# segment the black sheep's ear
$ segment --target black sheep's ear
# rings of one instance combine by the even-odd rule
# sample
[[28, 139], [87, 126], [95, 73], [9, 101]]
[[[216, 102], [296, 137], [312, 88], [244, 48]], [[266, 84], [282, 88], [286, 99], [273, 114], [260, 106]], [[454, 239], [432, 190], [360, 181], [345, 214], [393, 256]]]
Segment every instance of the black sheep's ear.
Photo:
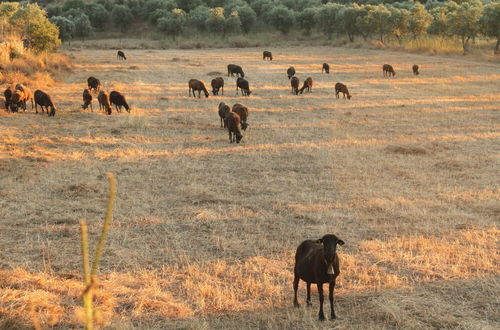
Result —
[[343, 240], [339, 239], [337, 242], [337, 244], [342, 245], [346, 244], [345, 243]]
[[322, 244], [323, 243], [323, 239], [319, 239], [317, 240], [316, 241], [317, 244]]

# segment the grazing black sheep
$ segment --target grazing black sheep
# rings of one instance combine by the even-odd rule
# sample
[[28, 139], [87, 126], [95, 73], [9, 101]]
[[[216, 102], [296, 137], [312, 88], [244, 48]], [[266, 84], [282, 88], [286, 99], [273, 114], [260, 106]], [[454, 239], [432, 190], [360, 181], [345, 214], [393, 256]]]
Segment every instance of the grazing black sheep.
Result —
[[263, 60], [266, 60], [264, 59], [269, 58], [270, 61], [274, 60], [273, 59], [272, 53], [269, 51], [264, 51], [263, 54]]
[[292, 94], [298, 95], [299, 89], [299, 79], [295, 76], [291, 78], [291, 82]]
[[189, 96], [191, 96], [191, 91], [192, 89], [193, 97], [195, 97], [195, 91], [198, 91], [199, 98], [201, 98], [201, 91], [204, 91], [205, 96], [208, 98], [209, 96], [209, 94], [203, 82], [199, 80], [195, 79], [190, 79], [188, 83], [189, 89]]
[[98, 99], [100, 110], [104, 110], [109, 116], [110, 114], [111, 116], [112, 110], [110, 103], [109, 95], [105, 92], [104, 91], [100, 91], [98, 95]]
[[24, 92], [21, 90], [15, 89], [12, 94], [11, 98], [10, 99], [10, 106], [11, 112], [18, 112], [20, 106], [21, 108], [24, 104]]
[[111, 105], [115, 105], [116, 110], [117, 112], [121, 112], [122, 105], [125, 108], [128, 113], [130, 113], [131, 109], [128, 104], [125, 97], [122, 93], [116, 91], [112, 91], [109, 95], [109, 98]]
[[31, 109], [33, 109], [34, 105], [33, 95], [32, 90], [22, 84], [16, 84], [15, 89], [18, 90], [22, 91], [24, 96], [22, 102], [23, 110], [26, 111], [26, 105], [27, 101], [31, 101]]
[[330, 69], [329, 64], [325, 63], [323, 63], [322, 69], [322, 73], [324, 72], [328, 74], [330, 73]]
[[83, 93], [82, 95], [84, 104], [82, 106], [83, 109], [87, 109], [90, 105], [91, 111], [93, 111], [92, 100], [93, 98], [89, 90], [90, 89], [84, 89]]
[[305, 281], [307, 286], [307, 298], [306, 303], [311, 306], [310, 287], [312, 283], [317, 284], [320, 305], [319, 314], [319, 320], [325, 320], [323, 309], [324, 296], [323, 291], [323, 283], [329, 283], [329, 296], [331, 311], [331, 320], [336, 318], [334, 307], [334, 288], [336, 283], [336, 279], [340, 273], [339, 259], [336, 250], [337, 245], [345, 245], [344, 241], [333, 235], [329, 234], [324, 236], [316, 241], [308, 240], [304, 241], [298, 246], [295, 257], [294, 278], [293, 282], [294, 296], [294, 306], [299, 307], [297, 295], [299, 280]]
[[232, 108], [232, 112], [233, 112], [238, 114], [240, 118], [241, 127], [245, 132], [249, 124], [248, 123], [247, 121], [248, 117], [248, 108], [245, 106], [239, 103], [235, 103]]
[[211, 82], [212, 89], [213, 95], [218, 95], [219, 90], [222, 90], [222, 95], [224, 95], [223, 93], [224, 83], [224, 79], [221, 77], [215, 77]]
[[11, 88], [10, 86], [6, 88], [4, 92], [5, 102], [5, 107], [6, 111], [9, 111], [11, 99], [13, 93]]
[[419, 66], [416, 64], [415, 63], [412, 67], [412, 68], [414, 75], [419, 75]]
[[87, 80], [88, 84], [88, 88], [90, 91], [95, 90], [93, 91], [98, 92], [101, 86], [100, 80], [94, 77], [89, 77]]
[[341, 83], [336, 83], [335, 88], [335, 92], [336, 98], [339, 98], [339, 93], [343, 93], [343, 98], [346, 98], [346, 94], [348, 99], [351, 99], [351, 95], [350, 95], [346, 85], [345, 85]]
[[223, 102], [221, 102], [218, 107], [218, 112], [220, 119], [221, 128], [225, 128], [227, 127], [226, 120], [226, 116], [231, 110], [229, 106]]
[[238, 77], [236, 87], [237, 95], [238, 93], [238, 88], [242, 90], [242, 95], [244, 96], [248, 96], [252, 93], [249, 88], [249, 84], [248, 81], [243, 78]]
[[226, 115], [226, 123], [229, 135], [229, 139], [230, 143], [237, 142], [235, 143], [240, 143], [240, 142], [243, 137], [240, 130], [240, 118], [238, 114], [233, 112], [228, 112]]
[[120, 60], [120, 59], [127, 60], [127, 59], [123, 51], [118, 51], [117, 54], [117, 59]]
[[313, 81], [311, 77], [308, 77], [304, 82], [303, 87], [299, 90], [300, 93], [301, 95], [306, 88], [307, 93], [308, 92], [312, 92]]
[[233, 64], [229, 64], [227, 67], [228, 71], [228, 76], [234, 76], [235, 73], [238, 77], [238, 75], [243, 78], [244, 78], [245, 75], [241, 67], [237, 65]]
[[295, 75], [296, 72], [294, 67], [292, 66], [288, 68], [287, 71], [287, 75], [290, 80], [291, 78], [291, 77]]
[[[44, 112], [44, 106], [48, 116], [55, 116], [56, 110], [56, 108], [53, 103], [50, 96], [46, 93], [40, 90], [36, 90], [34, 94], [35, 103], [35, 107], [36, 113], [38, 113], [37, 109], [37, 105], [40, 105], [42, 113]], [[50, 107], [50, 111], [49, 113], [49, 109]]]
[[392, 66], [388, 64], [384, 64], [383, 67], [383, 76], [386, 77], [390, 77], [392, 73], [393, 78], [396, 74]]

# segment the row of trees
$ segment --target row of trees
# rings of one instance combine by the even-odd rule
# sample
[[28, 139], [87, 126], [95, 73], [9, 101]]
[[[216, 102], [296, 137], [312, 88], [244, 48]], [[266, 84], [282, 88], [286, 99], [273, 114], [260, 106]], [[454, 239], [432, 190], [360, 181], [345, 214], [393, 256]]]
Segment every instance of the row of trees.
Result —
[[122, 32], [126, 32], [136, 23], [147, 22], [158, 31], [176, 38], [180, 34], [187, 30], [225, 35], [273, 28], [284, 34], [299, 31], [305, 35], [309, 35], [314, 31], [322, 32], [329, 40], [334, 35], [346, 34], [352, 42], [358, 36], [366, 39], [376, 36], [383, 44], [388, 37], [401, 41], [405, 38], [415, 38], [428, 33], [445, 37], [459, 37], [466, 52], [470, 42], [480, 35], [497, 39], [496, 51], [498, 51], [500, 36], [500, 0], [436, 1], [386, 1], [372, 0], [360, 1], [292, 0], [117, 0], [100, 0], [89, 3], [82, 0], [68, 0], [62, 5], [47, 5], [47, 11], [52, 20], [60, 27], [62, 40], [69, 40], [74, 37], [84, 38], [91, 35], [95, 31], [104, 30], [111, 24]]

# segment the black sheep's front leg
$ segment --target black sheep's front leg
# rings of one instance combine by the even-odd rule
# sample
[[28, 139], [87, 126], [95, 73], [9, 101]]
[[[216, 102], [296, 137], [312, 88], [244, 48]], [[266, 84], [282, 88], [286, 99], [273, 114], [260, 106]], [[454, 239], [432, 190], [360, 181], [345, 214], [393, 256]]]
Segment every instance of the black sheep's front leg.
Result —
[[297, 295], [299, 282], [299, 278], [295, 273], [294, 278], [293, 284], [294, 294], [294, 307], [300, 307], [300, 304], [299, 304]]
[[335, 279], [334, 279], [330, 282], [329, 289], [329, 296], [331, 312], [331, 320], [336, 319], [336, 317], [334, 309], [334, 295]]
[[309, 282], [307, 282], [307, 295], [306, 302], [308, 306], [311, 306], [312, 305], [311, 300], [310, 290], [311, 288], [311, 283]]
[[230, 130], [228, 130], [229, 138], [229, 142], [232, 143], [233, 143], [232, 134]]
[[323, 310], [324, 295], [323, 290], [323, 285], [322, 283], [318, 283], [317, 286], [318, 290], [320, 307], [319, 312], [319, 320], [324, 322], [325, 318]]

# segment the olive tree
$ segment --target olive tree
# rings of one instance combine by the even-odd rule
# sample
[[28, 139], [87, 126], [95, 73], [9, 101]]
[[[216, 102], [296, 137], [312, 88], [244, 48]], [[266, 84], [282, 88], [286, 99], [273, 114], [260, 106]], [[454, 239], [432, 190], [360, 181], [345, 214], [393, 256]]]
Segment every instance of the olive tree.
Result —
[[241, 23], [241, 28], [244, 33], [249, 33], [252, 28], [257, 20], [257, 16], [255, 12], [252, 8], [247, 5], [243, 6], [237, 6], [233, 8], [238, 12], [238, 16]]
[[50, 21], [56, 25], [59, 29], [59, 37], [63, 42], [66, 41], [70, 42], [73, 38], [75, 33], [75, 25], [73, 21], [65, 17], [61, 16], [54, 16], [50, 18]]
[[487, 36], [492, 38], [496, 38], [495, 53], [499, 53], [500, 41], [500, 2], [492, 2], [488, 4], [484, 7], [483, 14], [480, 21], [483, 33]]
[[430, 25], [432, 21], [432, 16], [425, 8], [421, 3], [417, 2], [412, 7], [410, 11], [409, 24], [408, 28], [409, 32], [413, 34], [414, 37], [420, 36], [425, 34]]
[[270, 24], [283, 34], [287, 34], [293, 26], [295, 21], [295, 16], [293, 11], [283, 6], [278, 6], [273, 9], [269, 14], [269, 18]]
[[90, 20], [87, 15], [86, 16], [83, 12], [79, 15], [71, 18], [75, 26], [75, 36], [80, 37], [82, 41], [85, 41], [85, 37], [86, 39], [94, 34], [94, 29], [91, 24]]
[[175, 40], [178, 35], [182, 33], [186, 26], [187, 18], [186, 13], [181, 9], [176, 8], [169, 12], [168, 12], [166, 16], [162, 17], [157, 20], [157, 27], [159, 31], [164, 32], [172, 36], [173, 39]]
[[123, 33], [127, 32], [129, 28], [130, 24], [133, 20], [133, 16], [131, 11], [127, 6], [123, 5], [115, 5], [112, 10], [111, 15], [114, 26], [116, 27]]
[[330, 41], [332, 35], [335, 30], [339, 31], [338, 27], [340, 26], [339, 11], [344, 6], [337, 4], [330, 3], [320, 7], [318, 10], [317, 15], [318, 28], [327, 36]]
[[297, 14], [296, 18], [299, 28], [303, 30], [304, 31], [304, 35], [308, 36], [311, 35], [311, 31], [315, 26], [316, 21], [317, 9], [315, 8], [306, 8]]
[[209, 31], [217, 34], [223, 34], [225, 25], [224, 8], [222, 7], [218, 7], [210, 9], [210, 13], [208, 18], [206, 21], [206, 26]]
[[470, 39], [474, 39], [477, 35], [480, 29], [480, 25], [479, 22], [481, 18], [483, 7], [482, 1], [478, 0], [473, 0], [464, 2], [457, 6], [457, 5], [450, 4], [450, 6], [454, 6], [452, 11], [450, 12], [448, 21], [449, 23], [451, 33], [459, 37], [462, 43], [464, 55], [467, 52]]

